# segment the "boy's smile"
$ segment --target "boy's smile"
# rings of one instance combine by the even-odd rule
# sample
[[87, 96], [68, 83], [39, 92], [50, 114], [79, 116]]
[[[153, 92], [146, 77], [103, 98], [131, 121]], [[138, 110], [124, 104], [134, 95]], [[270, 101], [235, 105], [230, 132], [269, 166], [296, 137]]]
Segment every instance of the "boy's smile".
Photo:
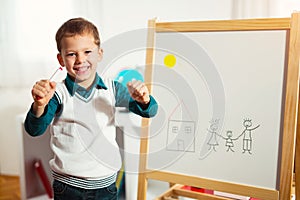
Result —
[[85, 79], [83, 78], [89, 75], [89, 73], [93, 73], [91, 71], [91, 65], [88, 63], [87, 63], [83, 65], [74, 65], [73, 68], [74, 73], [75, 71], [76, 77], [76, 82], [80, 82], [80, 79], [82, 82], [82, 79]]
[[82, 67], [78, 66], [76, 68], [76, 65], [73, 69], [78, 72], [77, 73], [77, 74], [84, 73], [90, 68], [89, 64], [88, 66], [80, 66]]
[[74, 80], [76, 82], [83, 87], [88, 88], [92, 85], [95, 77], [97, 67], [97, 63], [102, 59], [102, 49], [98, 47], [95, 43], [94, 38], [91, 34], [86, 34], [82, 35], [77, 35], [63, 38], [61, 42], [62, 47], [61, 49], [61, 53], [58, 54], [57, 57], [61, 65], [66, 67], [68, 73]]

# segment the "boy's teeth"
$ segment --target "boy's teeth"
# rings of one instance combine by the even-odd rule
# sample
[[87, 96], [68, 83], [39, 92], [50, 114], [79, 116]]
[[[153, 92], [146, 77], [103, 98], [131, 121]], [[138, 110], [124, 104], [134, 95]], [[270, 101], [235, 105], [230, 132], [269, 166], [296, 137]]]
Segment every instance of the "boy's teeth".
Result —
[[75, 70], [81, 71], [84, 71], [89, 67], [80, 67]]

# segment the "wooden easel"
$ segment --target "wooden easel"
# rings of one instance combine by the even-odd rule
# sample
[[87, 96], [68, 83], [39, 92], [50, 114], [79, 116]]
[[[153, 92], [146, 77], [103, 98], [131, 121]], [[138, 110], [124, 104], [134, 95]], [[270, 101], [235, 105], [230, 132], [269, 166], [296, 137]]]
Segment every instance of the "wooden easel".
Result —
[[[187, 185], [204, 188], [253, 197], [266, 200], [285, 200], [290, 199], [294, 162], [294, 158], [296, 165], [296, 196], [300, 197], [300, 171], [299, 167], [300, 161], [300, 135], [299, 130], [296, 143], [296, 129], [300, 130], [300, 122], [297, 123], [298, 108], [299, 84], [299, 66], [300, 44], [300, 13], [293, 13], [291, 18], [280, 18], [260, 19], [238, 20], [204, 21], [194, 22], [171, 22], [159, 23], [154, 20], [148, 21], [148, 38], [146, 60], [145, 82], [150, 83], [152, 79], [152, 70], [154, 58], [155, 42], [155, 33], [167, 31], [184, 32], [236, 31], [263, 30], [286, 30], [289, 38], [287, 46], [288, 61], [287, 59], [288, 72], [286, 76], [286, 85], [285, 106], [283, 116], [283, 131], [281, 151], [280, 182], [278, 190], [268, 189], [219, 181], [212, 180], [200, 177], [194, 177], [187, 175], [170, 173], [168, 172], [151, 170], [147, 168], [147, 155], [149, 147], [149, 143], [148, 139], [149, 131], [147, 128], [142, 128], [142, 136], [140, 144], [140, 172], [138, 183], [138, 191], [137, 200], [145, 200], [147, 191], [147, 180], [150, 179], [179, 183], [174, 185], [157, 199], [163, 199], [168, 196], [182, 196], [206, 200], [210, 200], [217, 199], [221, 200], [230, 199], [207, 194], [197, 193], [180, 189], [181, 185]], [[149, 119], [142, 119], [142, 127], [147, 127], [150, 125]], [[150, 92], [152, 91], [152, 86], [148, 85]]]

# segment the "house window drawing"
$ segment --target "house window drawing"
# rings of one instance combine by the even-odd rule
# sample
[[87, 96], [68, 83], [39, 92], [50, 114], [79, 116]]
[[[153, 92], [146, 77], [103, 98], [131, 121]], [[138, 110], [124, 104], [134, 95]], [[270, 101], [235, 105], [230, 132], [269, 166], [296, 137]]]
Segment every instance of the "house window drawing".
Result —
[[185, 126], [184, 131], [187, 135], [188, 134], [192, 133], [192, 129], [194, 129], [190, 126]]
[[172, 133], [178, 133], [178, 126], [173, 126], [172, 129]]

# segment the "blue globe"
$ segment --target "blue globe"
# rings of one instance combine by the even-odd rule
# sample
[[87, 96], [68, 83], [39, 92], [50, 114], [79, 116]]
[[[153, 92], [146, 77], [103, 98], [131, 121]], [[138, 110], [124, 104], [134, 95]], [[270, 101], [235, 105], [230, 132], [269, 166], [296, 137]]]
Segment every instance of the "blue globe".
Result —
[[123, 70], [119, 72], [115, 79], [115, 80], [119, 82], [126, 87], [126, 84], [131, 81], [134, 80], [139, 80], [143, 82], [144, 82], [144, 79], [140, 72], [136, 71], [138, 70], [132, 69], [125, 69], [127, 70]]

